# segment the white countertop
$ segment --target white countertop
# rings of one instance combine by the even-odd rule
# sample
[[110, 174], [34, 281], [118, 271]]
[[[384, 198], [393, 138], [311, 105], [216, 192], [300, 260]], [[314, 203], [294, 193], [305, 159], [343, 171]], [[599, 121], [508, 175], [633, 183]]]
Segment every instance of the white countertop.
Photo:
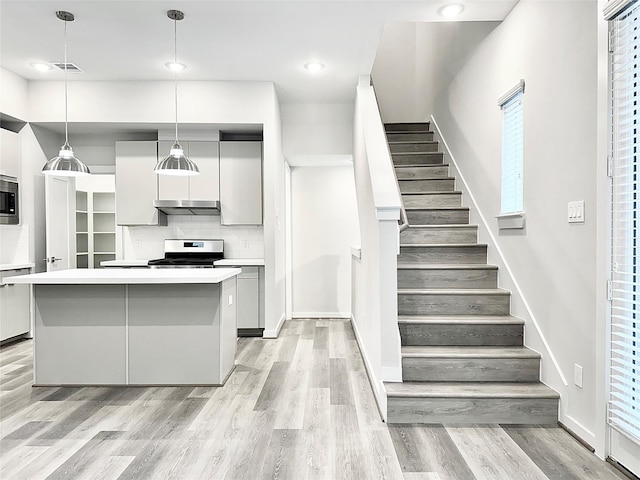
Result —
[[113, 260], [99, 262], [102, 267], [148, 267], [148, 260], [126, 260], [122, 259], [120, 260]]
[[0, 264], [0, 271], [14, 270], [18, 269], [31, 268], [32, 268], [36, 265], [33, 263], [17, 263], [15, 264]]
[[264, 258], [239, 259], [241, 258], [226, 258], [224, 259], [215, 261], [214, 264], [216, 267], [221, 266], [264, 266]]
[[110, 269], [73, 269], [4, 278], [4, 283], [9, 284], [89, 284], [169, 284], [173, 283], [190, 284], [219, 283], [241, 273], [241, 268], [220, 268], [208, 269], [204, 268], [154, 269], [108, 268]]

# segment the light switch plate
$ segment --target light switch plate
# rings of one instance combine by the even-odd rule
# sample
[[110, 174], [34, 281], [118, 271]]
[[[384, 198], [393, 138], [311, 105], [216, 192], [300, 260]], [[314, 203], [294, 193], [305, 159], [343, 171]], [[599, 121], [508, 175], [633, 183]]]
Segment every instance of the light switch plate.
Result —
[[228, 298], [228, 304], [230, 307], [233, 303], [233, 296], [231, 293]]
[[574, 201], [568, 203], [568, 223], [585, 223], [585, 204], [584, 199], [580, 201]]

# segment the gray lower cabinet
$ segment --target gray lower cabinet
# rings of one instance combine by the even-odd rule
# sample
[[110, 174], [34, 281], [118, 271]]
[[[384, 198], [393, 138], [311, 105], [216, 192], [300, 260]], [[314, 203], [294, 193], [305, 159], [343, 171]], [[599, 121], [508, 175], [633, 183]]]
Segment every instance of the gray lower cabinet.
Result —
[[157, 210], [153, 205], [153, 201], [158, 198], [158, 176], [153, 171], [157, 161], [158, 147], [156, 141], [126, 141], [124, 142], [116, 142], [116, 173], [115, 177], [116, 189], [116, 217], [119, 225], [167, 225], [167, 220], [165, 215]]
[[237, 320], [238, 334], [241, 336], [261, 336], [264, 328], [264, 268], [256, 266], [244, 266], [241, 273], [237, 278]]
[[[30, 289], [29, 285], [6, 285], [2, 284], [0, 287], [0, 341], [28, 333], [30, 330]], [[0, 280], [7, 277], [25, 275], [31, 273], [29, 268], [10, 270], [0, 272]]]
[[226, 225], [259, 225], [263, 223], [262, 195], [262, 142], [220, 142], [220, 194], [221, 224]]

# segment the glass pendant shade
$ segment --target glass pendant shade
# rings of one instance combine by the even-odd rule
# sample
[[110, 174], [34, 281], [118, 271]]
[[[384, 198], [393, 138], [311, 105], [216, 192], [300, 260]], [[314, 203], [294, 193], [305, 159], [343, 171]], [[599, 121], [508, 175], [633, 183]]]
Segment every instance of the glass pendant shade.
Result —
[[58, 155], [48, 161], [43, 167], [42, 172], [47, 175], [58, 176], [85, 176], [90, 174], [89, 167], [81, 161], [75, 157], [72, 147], [66, 142], [61, 148]]
[[176, 142], [171, 148], [168, 156], [157, 163], [153, 171], [157, 174], [180, 176], [193, 176], [199, 174], [199, 170], [196, 164], [184, 155], [184, 151], [180, 144]]

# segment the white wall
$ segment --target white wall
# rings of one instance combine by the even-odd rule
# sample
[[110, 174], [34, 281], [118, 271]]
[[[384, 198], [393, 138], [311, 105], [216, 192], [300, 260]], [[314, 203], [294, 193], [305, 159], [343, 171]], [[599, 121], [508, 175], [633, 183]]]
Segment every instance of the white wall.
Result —
[[350, 317], [351, 307], [351, 282], [350, 278], [351, 246], [359, 244], [359, 231], [353, 171], [352, 165], [342, 166], [308, 167], [293, 167], [291, 171], [292, 225], [292, 250], [293, 316], [302, 318], [325, 317]]
[[28, 117], [28, 82], [24, 78], [20, 77], [5, 69], [0, 66], [0, 112], [20, 120], [26, 121]]
[[353, 121], [353, 103], [339, 103], [337, 104], [284, 104], [282, 108], [283, 150], [289, 164], [296, 165], [299, 157], [314, 156], [319, 156], [329, 159], [335, 155], [351, 155], [352, 149]]
[[[412, 60], [416, 66], [416, 98], [425, 96], [419, 103], [426, 110], [416, 111], [415, 106], [394, 114], [407, 119], [426, 120], [433, 113], [501, 250], [524, 297], [512, 296], [512, 313], [527, 319], [526, 344], [545, 354], [542, 338], [546, 338], [560, 368], [558, 373], [547, 354], [542, 360], [542, 379], [562, 394], [560, 420], [589, 443], [599, 447], [603, 441], [597, 421], [605, 404], [597, 385], [605, 380], [596, 374], [595, 352], [602, 344], [596, 333], [596, 292], [601, 291], [596, 273], [596, 179], [606, 171], [599, 168], [596, 155], [597, 21], [597, 2], [553, 1], [521, 1], [499, 27], [487, 29], [484, 40], [479, 26], [459, 27], [460, 40], [439, 46], [441, 56], [450, 59], [455, 68], [442, 70], [443, 80], [425, 82], [427, 72], [433, 71], [433, 65], [423, 62], [419, 53], [431, 47], [420, 40], [430, 35], [419, 33], [432, 27], [429, 23], [416, 27], [416, 58]], [[525, 158], [524, 182], [527, 225], [525, 230], [499, 232], [494, 218], [500, 209], [501, 114], [496, 100], [522, 78], [526, 81], [524, 100]], [[586, 200], [586, 224], [569, 226], [566, 219], [567, 201]], [[584, 367], [584, 388], [579, 388], [573, 384], [574, 363]], [[515, 291], [515, 284], [506, 276], [504, 267], [500, 274], [500, 284]], [[490, 248], [489, 262], [501, 264], [495, 249]], [[488, 241], [487, 232], [481, 232], [481, 241]], [[471, 222], [481, 221], [474, 211]], [[393, 106], [385, 105], [382, 111], [393, 111]], [[427, 87], [436, 84], [444, 87], [431, 90]], [[396, 44], [403, 44], [407, 39], [400, 37]]]

